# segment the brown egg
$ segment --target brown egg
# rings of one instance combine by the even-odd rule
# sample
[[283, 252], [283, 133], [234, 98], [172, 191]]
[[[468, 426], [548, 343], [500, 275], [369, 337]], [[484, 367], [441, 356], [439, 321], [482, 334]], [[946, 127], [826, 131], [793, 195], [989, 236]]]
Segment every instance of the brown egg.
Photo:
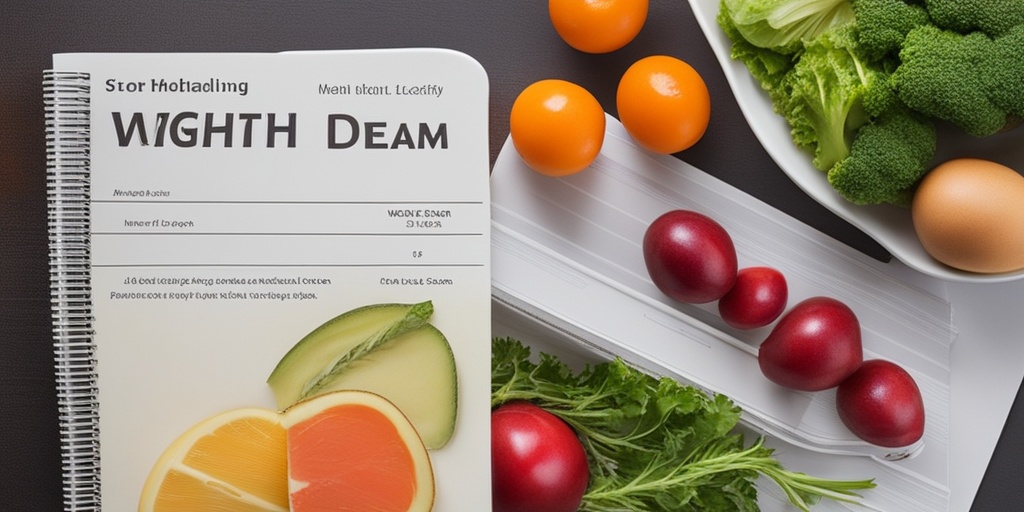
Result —
[[926, 174], [915, 194], [911, 208], [914, 228], [925, 250], [936, 259], [954, 268], [979, 273], [997, 273], [1024, 269], [1024, 177], [1008, 167], [986, 160], [970, 158], [960, 158], [947, 161]]

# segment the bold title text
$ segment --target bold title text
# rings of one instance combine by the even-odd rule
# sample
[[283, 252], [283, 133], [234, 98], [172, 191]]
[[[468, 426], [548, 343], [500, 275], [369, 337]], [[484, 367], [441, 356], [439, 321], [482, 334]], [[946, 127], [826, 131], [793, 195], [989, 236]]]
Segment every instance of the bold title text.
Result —
[[[203, 113], [186, 111], [176, 113], [162, 112], [148, 117], [140, 112], [129, 113], [112, 112], [112, 121], [118, 145], [125, 148], [134, 144], [144, 147], [169, 147], [190, 148], [194, 147], [249, 148], [253, 147], [274, 148], [280, 147], [293, 148], [297, 145], [299, 126], [297, 113]], [[326, 149], [345, 149], [357, 147], [368, 149], [447, 149], [449, 145], [447, 123], [370, 121], [363, 121], [350, 114], [338, 113], [327, 115], [324, 129]]]

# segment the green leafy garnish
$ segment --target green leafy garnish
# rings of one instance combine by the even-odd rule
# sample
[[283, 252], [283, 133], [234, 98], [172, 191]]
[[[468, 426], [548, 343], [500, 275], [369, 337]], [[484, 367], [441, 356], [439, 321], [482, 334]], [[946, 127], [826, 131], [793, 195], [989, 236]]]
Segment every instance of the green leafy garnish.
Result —
[[746, 448], [743, 435], [736, 430], [741, 410], [725, 395], [710, 395], [694, 387], [682, 385], [669, 378], [656, 378], [632, 367], [619, 358], [575, 372], [553, 355], [541, 353], [536, 363], [531, 360], [531, 350], [516, 339], [495, 338], [492, 345], [492, 408], [512, 400], [527, 400], [561, 418], [576, 430], [589, 458], [590, 480], [580, 511], [759, 511], [755, 481], [760, 474], [777, 483], [794, 505], [805, 511], [822, 497], [855, 503], [860, 496], [853, 491], [874, 488], [873, 480], [843, 481], [827, 480], [787, 470], [772, 455], [774, 450], [764, 445], [762, 437]]

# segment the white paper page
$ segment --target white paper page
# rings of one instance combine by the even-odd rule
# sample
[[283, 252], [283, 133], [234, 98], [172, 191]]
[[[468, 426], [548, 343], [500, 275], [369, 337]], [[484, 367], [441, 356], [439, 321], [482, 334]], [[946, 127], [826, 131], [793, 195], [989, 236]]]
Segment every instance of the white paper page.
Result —
[[[490, 279], [487, 111], [489, 86], [483, 68], [463, 54], [444, 50], [421, 49], [270, 54], [57, 55], [54, 68], [91, 73], [91, 179], [93, 292], [100, 415], [102, 501], [106, 511], [134, 510], [150, 467], [169, 443], [200, 420], [233, 407], [275, 407], [266, 379], [282, 356], [301, 338], [327, 320], [364, 304], [433, 302], [432, 322], [451, 343], [458, 371], [458, 421], [450, 444], [430, 453], [436, 484], [435, 511], [490, 510], [489, 455], [489, 388]], [[415, 383], [415, 375], [395, 375]]]

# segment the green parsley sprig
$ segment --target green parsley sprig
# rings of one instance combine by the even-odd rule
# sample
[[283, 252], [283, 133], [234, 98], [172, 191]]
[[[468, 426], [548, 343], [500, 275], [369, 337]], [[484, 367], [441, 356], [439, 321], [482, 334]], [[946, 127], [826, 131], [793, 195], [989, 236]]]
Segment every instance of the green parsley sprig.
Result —
[[875, 487], [873, 480], [842, 481], [822, 479], [785, 469], [760, 438], [746, 448], [743, 435], [736, 430], [741, 410], [726, 395], [711, 395], [668, 378], [656, 378], [634, 368], [619, 359], [586, 367], [577, 373], [553, 355], [540, 352], [537, 363], [531, 362], [531, 349], [511, 338], [494, 338], [492, 345], [492, 408], [512, 400], [527, 400], [558, 416], [575, 429], [588, 455], [591, 480], [579, 510], [593, 512], [656, 510], [675, 511], [758, 511], [756, 481], [761, 474], [778, 484], [793, 504], [805, 512], [821, 498], [856, 503], [860, 497], [855, 491]]

